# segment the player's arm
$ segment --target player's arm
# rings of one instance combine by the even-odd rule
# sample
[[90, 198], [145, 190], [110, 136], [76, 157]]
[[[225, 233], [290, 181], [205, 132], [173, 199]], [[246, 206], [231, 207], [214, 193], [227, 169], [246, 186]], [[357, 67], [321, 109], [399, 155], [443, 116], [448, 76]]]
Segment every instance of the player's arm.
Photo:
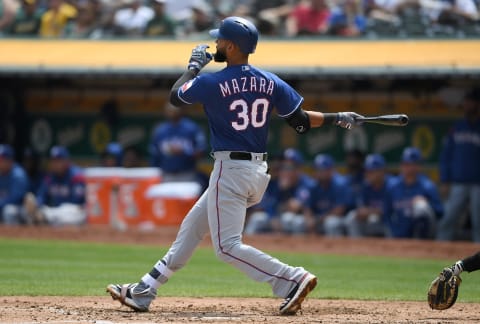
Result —
[[361, 123], [356, 121], [356, 117], [357, 118], [362, 116], [354, 112], [325, 113], [320, 112], [316, 111], [308, 111], [298, 108], [291, 114], [285, 118], [288, 124], [298, 132], [296, 133], [302, 134], [306, 133], [310, 128], [316, 128], [320, 127], [324, 125], [336, 125], [348, 129]]
[[187, 82], [195, 78], [202, 68], [208, 64], [212, 59], [212, 55], [205, 50], [210, 46], [201, 44], [195, 47], [192, 52], [187, 69], [182, 75], [175, 83], [172, 88], [170, 94], [170, 103], [176, 106], [182, 106], [188, 104], [179, 97], [179, 89]]
[[197, 72], [193, 70], [186, 70], [182, 75], [175, 83], [172, 87], [171, 91], [170, 92], [170, 103], [177, 107], [186, 105], [186, 103], [179, 98], [179, 89], [187, 82], [195, 78], [198, 72]]

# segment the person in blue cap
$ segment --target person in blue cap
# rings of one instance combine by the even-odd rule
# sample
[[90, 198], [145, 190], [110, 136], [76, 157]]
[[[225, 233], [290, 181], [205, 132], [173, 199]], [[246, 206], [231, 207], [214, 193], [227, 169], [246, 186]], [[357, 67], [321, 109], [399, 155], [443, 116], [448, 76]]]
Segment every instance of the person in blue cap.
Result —
[[352, 193], [348, 186], [348, 183], [344, 176], [338, 174], [335, 170], [335, 161], [329, 154], [318, 154], [314, 159], [314, 178], [317, 184], [310, 190], [307, 205], [308, 207], [305, 213], [306, 217], [306, 231], [329, 236], [342, 236], [345, 234], [344, 225], [344, 218], [351, 201]]
[[108, 167], [120, 167], [122, 166], [123, 154], [123, 148], [121, 144], [117, 142], [111, 142], [106, 145], [106, 146], [104, 150], [101, 155], [101, 166]]
[[388, 236], [394, 238], [405, 238], [432, 239], [436, 231], [435, 227], [437, 219], [441, 217], [443, 213], [443, 206], [436, 185], [425, 175], [421, 171], [422, 156], [418, 148], [414, 147], [406, 147], [403, 152], [400, 168], [400, 174], [397, 179], [387, 186], [385, 194], [384, 217]]
[[378, 154], [368, 154], [364, 162], [365, 175], [365, 179], [361, 185], [360, 192], [354, 199], [355, 208], [348, 213], [345, 222], [348, 236], [352, 237], [377, 236], [381, 237], [385, 235], [385, 231], [383, 219], [383, 209], [385, 189], [393, 179], [393, 176], [387, 174], [385, 169], [386, 163], [382, 155]]
[[305, 230], [303, 214], [303, 207], [307, 201], [310, 188], [314, 185], [313, 179], [302, 171], [304, 160], [302, 154], [296, 149], [292, 148], [288, 148], [283, 151], [278, 172], [278, 178], [267, 187], [267, 192], [263, 197], [258, 206], [254, 207], [258, 210], [250, 215], [245, 230], [245, 234], [250, 234], [270, 232], [277, 232], [293, 234], [296, 233], [303, 233]]
[[21, 208], [24, 197], [28, 191], [29, 183], [28, 178], [23, 168], [14, 161], [14, 151], [10, 145], [4, 144], [0, 144], [0, 214], [2, 222], [7, 225], [15, 225], [25, 223], [25, 219], [22, 217]]
[[28, 216], [36, 224], [41, 225], [45, 224], [52, 225], [78, 225], [83, 224], [86, 220], [86, 214], [84, 209], [85, 197], [85, 183], [83, 170], [71, 163], [69, 151], [63, 146], [54, 146], [50, 149], [49, 156], [49, 171], [44, 178], [40, 187], [35, 197], [29, 195], [26, 200], [26, 211]]

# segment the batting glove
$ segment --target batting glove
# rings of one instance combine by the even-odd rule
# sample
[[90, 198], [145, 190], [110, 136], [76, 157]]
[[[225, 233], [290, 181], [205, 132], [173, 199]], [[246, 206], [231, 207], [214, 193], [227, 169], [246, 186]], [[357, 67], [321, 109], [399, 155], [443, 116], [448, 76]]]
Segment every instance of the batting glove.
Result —
[[192, 51], [188, 66], [188, 69], [191, 70], [195, 71], [197, 73], [212, 60], [213, 56], [205, 50], [210, 46], [203, 44], [200, 45], [197, 45]]
[[358, 114], [354, 112], [340, 112], [336, 114], [338, 115], [337, 116], [335, 124], [340, 127], [347, 129], [350, 129], [355, 126], [361, 125], [362, 123], [361, 121], [357, 121], [357, 118], [362, 117], [364, 116]]

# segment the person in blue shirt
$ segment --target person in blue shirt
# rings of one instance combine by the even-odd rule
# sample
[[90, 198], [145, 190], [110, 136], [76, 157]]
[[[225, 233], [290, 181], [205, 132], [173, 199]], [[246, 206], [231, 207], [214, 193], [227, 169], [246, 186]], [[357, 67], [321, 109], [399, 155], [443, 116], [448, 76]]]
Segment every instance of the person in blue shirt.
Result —
[[388, 183], [392, 181], [393, 177], [387, 174], [385, 169], [386, 163], [382, 155], [378, 154], [369, 154], [365, 160], [365, 179], [361, 187], [359, 195], [354, 199], [355, 207], [347, 215], [345, 222], [348, 236], [353, 238], [368, 236], [384, 236], [385, 232], [383, 218], [383, 209], [385, 190], [388, 185]]
[[470, 212], [472, 228], [472, 240], [480, 244], [480, 88], [468, 92], [463, 100], [464, 118], [456, 122], [447, 136], [440, 158], [440, 179], [444, 190], [448, 195], [445, 206], [445, 213], [439, 224], [437, 236], [438, 240], [452, 240], [456, 238], [456, 232], [463, 223], [463, 219], [461, 216], [466, 209]]
[[304, 161], [303, 157], [299, 151], [293, 148], [286, 148], [283, 153], [278, 172], [278, 178], [271, 180], [261, 201], [256, 207], [256, 212], [251, 214], [245, 229], [245, 234], [250, 234], [266, 232], [279, 232], [283, 233], [296, 234], [305, 232], [303, 212], [303, 206], [307, 203], [310, 188], [314, 185], [314, 180], [302, 171]]
[[200, 126], [190, 118], [185, 117], [181, 109], [171, 104], [167, 104], [165, 108], [165, 113], [167, 120], [161, 123], [154, 129], [150, 145], [151, 165], [161, 168], [162, 174], [162, 181], [167, 182], [190, 181], [198, 181], [197, 161], [205, 154], [206, 148], [206, 137], [204, 132]]
[[305, 220], [308, 233], [312, 232], [329, 236], [343, 236], [345, 232], [344, 223], [346, 213], [352, 197], [352, 195], [345, 177], [339, 174], [335, 171], [333, 158], [327, 154], [319, 154], [314, 159], [314, 166], [315, 170], [314, 174], [315, 184], [310, 190], [305, 214], [306, 216]]
[[0, 214], [2, 217], [2, 223], [9, 225], [13, 225], [25, 223], [25, 219], [22, 217], [21, 208], [24, 197], [28, 191], [29, 185], [28, 178], [23, 168], [14, 162], [14, 152], [11, 146], [6, 144], [0, 144]]
[[435, 232], [436, 220], [442, 216], [443, 212], [443, 206], [437, 189], [434, 183], [426, 176], [421, 171], [421, 152], [415, 147], [406, 147], [402, 154], [402, 160], [400, 168], [400, 175], [388, 185], [385, 192], [384, 215], [384, 219], [388, 236], [394, 238], [406, 238], [433, 239]]
[[70, 158], [68, 150], [62, 146], [55, 146], [51, 148], [49, 156], [49, 171], [44, 178], [40, 187], [35, 197], [29, 196], [27, 206], [27, 213], [34, 223], [39, 225], [43, 224], [56, 225], [78, 225], [83, 224], [86, 220], [86, 216], [84, 208], [85, 198], [85, 181], [82, 169], [72, 164]]

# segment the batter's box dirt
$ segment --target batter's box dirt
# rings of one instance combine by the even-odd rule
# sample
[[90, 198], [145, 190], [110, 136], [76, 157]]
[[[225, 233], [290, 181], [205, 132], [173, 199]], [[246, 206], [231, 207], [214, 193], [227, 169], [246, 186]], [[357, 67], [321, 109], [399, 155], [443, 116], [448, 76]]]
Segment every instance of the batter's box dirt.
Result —
[[157, 298], [149, 313], [138, 313], [121, 306], [109, 297], [21, 297], [2, 297], [0, 308], [0, 323], [88, 323], [93, 324], [132, 323], [285, 323], [301, 324], [306, 323], [425, 323], [433, 324], [446, 323], [480, 323], [479, 304], [458, 303], [451, 309], [444, 311], [431, 311], [425, 302], [402, 302], [306, 299], [302, 311], [295, 316], [277, 316], [279, 299], [263, 298]]

